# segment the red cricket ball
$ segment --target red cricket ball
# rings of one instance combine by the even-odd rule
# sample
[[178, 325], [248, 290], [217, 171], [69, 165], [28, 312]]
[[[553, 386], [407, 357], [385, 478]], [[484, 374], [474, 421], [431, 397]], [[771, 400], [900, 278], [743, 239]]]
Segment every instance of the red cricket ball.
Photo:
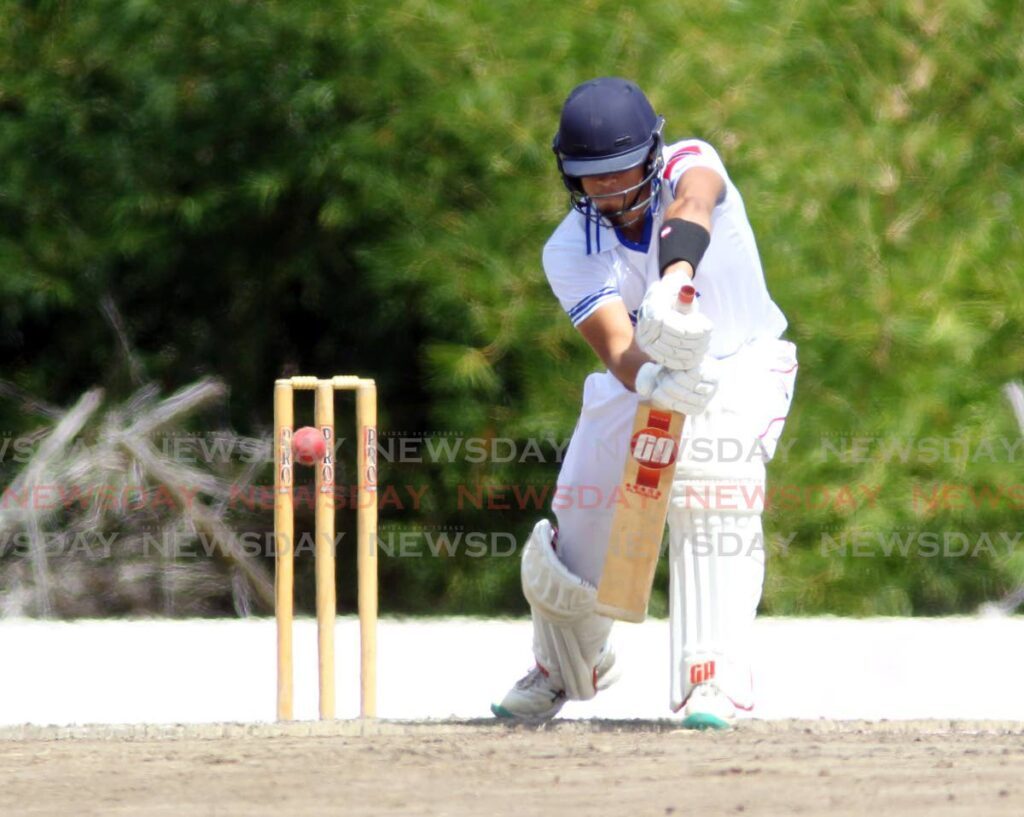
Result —
[[309, 466], [313, 465], [323, 458], [326, 452], [326, 443], [323, 435], [317, 428], [307, 426], [298, 429], [293, 433], [292, 446], [295, 461], [300, 464]]

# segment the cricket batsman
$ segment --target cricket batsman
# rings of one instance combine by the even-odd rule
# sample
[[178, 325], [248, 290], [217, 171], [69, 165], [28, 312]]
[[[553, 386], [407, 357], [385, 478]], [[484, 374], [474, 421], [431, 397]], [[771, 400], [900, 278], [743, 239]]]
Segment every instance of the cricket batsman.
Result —
[[[614, 680], [615, 655], [609, 640], [612, 620], [595, 611], [622, 472], [640, 399], [685, 416], [668, 506], [670, 594], [670, 705], [688, 728], [728, 728], [753, 702], [747, 643], [762, 591], [765, 555], [762, 522], [766, 462], [772, 457], [790, 407], [797, 366], [794, 344], [780, 339], [788, 323], [770, 296], [742, 197], [712, 146], [695, 138], [664, 144], [662, 120], [636, 83], [607, 76], [578, 85], [565, 101], [552, 147], [573, 207], [544, 246], [543, 265], [551, 288], [574, 325], [607, 368], [586, 378], [581, 413], [561, 468], [553, 505], [557, 528], [545, 519], [537, 523], [522, 553], [522, 585], [532, 613], [534, 667], [491, 707], [494, 716], [536, 722], [556, 716], [566, 700], [588, 700]], [[674, 307], [682, 286], [696, 288], [695, 308], [683, 313]], [[607, 501], [579, 501], [584, 492]]]

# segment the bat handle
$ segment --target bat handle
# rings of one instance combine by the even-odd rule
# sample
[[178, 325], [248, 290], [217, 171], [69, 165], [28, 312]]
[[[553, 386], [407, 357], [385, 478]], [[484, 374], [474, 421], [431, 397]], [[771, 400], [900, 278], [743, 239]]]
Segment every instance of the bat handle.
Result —
[[691, 312], [693, 308], [693, 304], [696, 294], [696, 289], [691, 285], [688, 284], [681, 287], [679, 291], [676, 306], [677, 311], [685, 314]]

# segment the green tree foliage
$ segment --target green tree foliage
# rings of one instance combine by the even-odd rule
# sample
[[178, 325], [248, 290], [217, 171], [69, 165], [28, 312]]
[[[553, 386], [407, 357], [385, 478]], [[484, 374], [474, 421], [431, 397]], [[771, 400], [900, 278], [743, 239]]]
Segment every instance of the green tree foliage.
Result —
[[[634, 4], [598, 0], [556, 8], [529, 0], [456, 3], [404, 0], [382, 5], [296, 0], [289, 3], [110, 0], [83, 3], [12, 1], [0, 6], [0, 335], [5, 376], [27, 391], [66, 405], [92, 384], [127, 393], [133, 380], [100, 303], [117, 304], [145, 374], [171, 390], [205, 373], [225, 377], [233, 391], [227, 422], [248, 433], [268, 430], [271, 379], [289, 373], [363, 373], [380, 382], [383, 432], [433, 432], [483, 439], [543, 440], [545, 463], [480, 461], [385, 462], [385, 483], [425, 490], [422, 501], [384, 508], [383, 523], [394, 532], [449, 526], [522, 535], [538, 512], [502, 486], [546, 486], [557, 472], [556, 453], [573, 427], [583, 377], [596, 362], [555, 303], [540, 272], [539, 250], [566, 207], [548, 147], [564, 94], [582, 79], [611, 72], [637, 79], [667, 118], [669, 137], [697, 135], [717, 145], [745, 197], [773, 292], [787, 314], [802, 357], [797, 399], [786, 433], [791, 445], [771, 468], [771, 480], [792, 493], [768, 509], [769, 531], [793, 540], [773, 550], [764, 607], [773, 612], [929, 613], [967, 610], [1024, 578], [1022, 557], [1005, 549], [956, 559], [891, 553], [892, 534], [919, 531], [977, 536], [1018, 528], [1022, 498], [976, 499], [1020, 483], [1022, 448], [977, 457], [983, 442], [1020, 437], [998, 387], [1022, 371], [1024, 156], [1021, 10], [1015, 1], [905, 2]], [[462, 557], [382, 560], [386, 608], [414, 610], [520, 610], [516, 559]], [[10, 403], [0, 406], [3, 427], [16, 432], [30, 425]], [[930, 457], [925, 438], [955, 441], [951, 456]], [[820, 501], [846, 487], [856, 502]], [[342, 603], [351, 604], [351, 582], [342, 582]]]

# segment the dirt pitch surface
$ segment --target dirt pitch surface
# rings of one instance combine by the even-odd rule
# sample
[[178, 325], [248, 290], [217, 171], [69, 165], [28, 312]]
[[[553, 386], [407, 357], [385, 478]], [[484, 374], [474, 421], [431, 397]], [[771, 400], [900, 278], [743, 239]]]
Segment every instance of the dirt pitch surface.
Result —
[[916, 721], [912, 722], [748, 721], [729, 733], [686, 732], [667, 721], [556, 721], [540, 727], [506, 726], [490, 721], [413, 723], [349, 721], [276, 725], [26, 727], [0, 728], [0, 815], [288, 815], [440, 815], [497, 817], [531, 815], [892, 815], [1024, 815], [1024, 723]]

